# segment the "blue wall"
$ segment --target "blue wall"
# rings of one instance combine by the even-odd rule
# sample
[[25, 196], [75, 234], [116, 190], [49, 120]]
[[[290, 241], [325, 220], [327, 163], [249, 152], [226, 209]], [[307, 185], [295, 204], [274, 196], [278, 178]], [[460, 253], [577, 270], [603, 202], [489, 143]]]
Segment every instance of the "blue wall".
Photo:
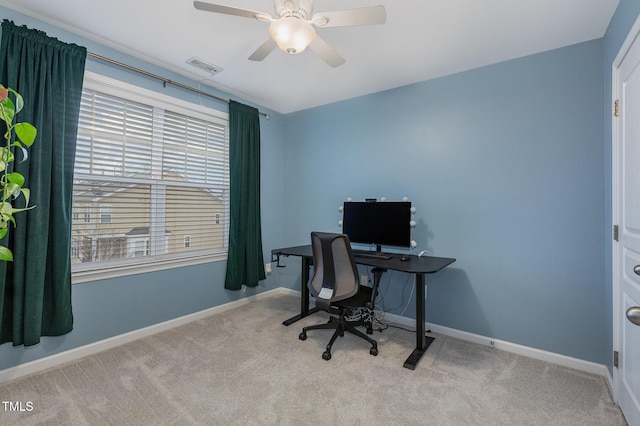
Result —
[[[479, 69], [288, 115], [286, 129], [287, 153], [287, 211], [291, 213], [288, 238], [291, 243], [305, 242], [311, 230], [338, 230], [338, 205], [346, 198], [386, 197], [391, 200], [408, 196], [418, 211], [414, 240], [435, 255], [458, 258], [453, 266], [431, 279], [428, 289], [427, 320], [432, 323], [604, 364], [604, 233], [605, 175], [603, 153], [603, 41], [597, 40]], [[385, 306], [409, 305], [404, 315], [413, 316], [413, 302], [407, 300], [406, 274], [394, 273]]]
[[[310, 230], [338, 230], [338, 207], [346, 197], [410, 198], [418, 209], [414, 239], [435, 255], [457, 257], [457, 263], [429, 280], [427, 312], [428, 322], [609, 365], [612, 345], [610, 232], [611, 208], [610, 68], [613, 59], [640, 10], [639, 0], [621, 0], [605, 38], [389, 91], [283, 116], [268, 110], [272, 120], [262, 120], [262, 192], [264, 255], [277, 246], [307, 243]], [[43, 339], [41, 344], [27, 349], [0, 345], [0, 370], [279, 286], [299, 288], [299, 262], [289, 258], [286, 269], [276, 269], [260, 287], [242, 293], [223, 290], [225, 261], [73, 286], [75, 330], [67, 336]], [[198, 83], [0, 7], [0, 17], [43, 30], [60, 40], [82, 44], [91, 51], [195, 87]], [[86, 69], [224, 111], [226, 106], [156, 82], [90, 59]], [[383, 282], [384, 306], [413, 318], [413, 301], [408, 299], [411, 280], [401, 273], [389, 273]], [[228, 98], [226, 94], [207, 88], [213, 94]]]

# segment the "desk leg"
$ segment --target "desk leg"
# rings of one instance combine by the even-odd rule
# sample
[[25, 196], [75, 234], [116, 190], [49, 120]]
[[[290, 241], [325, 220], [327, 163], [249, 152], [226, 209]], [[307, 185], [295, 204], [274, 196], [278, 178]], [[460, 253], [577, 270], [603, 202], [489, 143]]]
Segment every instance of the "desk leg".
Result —
[[435, 338], [425, 336], [425, 287], [424, 274], [416, 273], [415, 275], [416, 297], [416, 347], [404, 363], [404, 367], [413, 370], [415, 370], [417, 364]]
[[312, 258], [302, 257], [301, 284], [301, 307], [300, 314], [293, 317], [284, 321], [282, 325], [288, 326], [293, 323], [301, 319], [318, 311], [318, 309], [316, 308], [309, 309], [309, 290], [307, 286], [309, 279], [309, 271], [312, 264]]

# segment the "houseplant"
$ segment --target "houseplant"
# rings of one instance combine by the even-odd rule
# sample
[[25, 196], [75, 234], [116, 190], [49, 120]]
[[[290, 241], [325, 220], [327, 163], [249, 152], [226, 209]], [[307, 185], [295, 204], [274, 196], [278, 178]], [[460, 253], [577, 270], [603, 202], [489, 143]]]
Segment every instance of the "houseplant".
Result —
[[[31, 209], [36, 206], [29, 206], [30, 190], [24, 186], [25, 180], [23, 175], [13, 170], [12, 164], [15, 160], [14, 152], [22, 152], [22, 161], [27, 159], [27, 148], [33, 144], [37, 133], [36, 129], [32, 124], [25, 122], [14, 123], [15, 116], [22, 110], [24, 104], [22, 96], [11, 88], [6, 88], [0, 84], [0, 117], [6, 125], [6, 131], [4, 135], [5, 142], [4, 146], [0, 146], [0, 185], [1, 189], [0, 210], [0, 239], [4, 238], [8, 232], [10, 222], [15, 228], [16, 222], [14, 217], [15, 213]], [[13, 255], [10, 249], [0, 244], [0, 261], [13, 261]], [[14, 207], [14, 203], [21, 195], [24, 199], [24, 207]]]

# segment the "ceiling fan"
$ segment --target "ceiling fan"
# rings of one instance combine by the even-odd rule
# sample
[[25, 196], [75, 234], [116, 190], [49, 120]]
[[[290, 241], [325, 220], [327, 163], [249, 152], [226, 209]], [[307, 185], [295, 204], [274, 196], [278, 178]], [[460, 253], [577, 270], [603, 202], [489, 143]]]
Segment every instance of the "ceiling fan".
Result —
[[333, 68], [341, 65], [346, 61], [343, 57], [316, 34], [314, 27], [320, 28], [384, 24], [386, 20], [386, 11], [384, 6], [377, 6], [326, 12], [313, 13], [313, 0], [274, 0], [275, 18], [266, 13], [198, 1], [194, 1], [194, 7], [199, 10], [254, 19], [270, 23], [269, 32], [270, 37], [250, 56], [248, 60], [261, 61], [277, 47], [289, 54], [298, 54], [305, 50], [307, 46]]

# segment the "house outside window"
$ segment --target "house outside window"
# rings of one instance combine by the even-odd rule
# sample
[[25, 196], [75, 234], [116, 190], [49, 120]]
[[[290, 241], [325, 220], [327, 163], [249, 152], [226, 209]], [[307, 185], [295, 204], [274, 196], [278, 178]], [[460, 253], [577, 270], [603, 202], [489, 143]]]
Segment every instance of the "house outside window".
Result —
[[[189, 264], [226, 259], [228, 234], [229, 184], [228, 159], [228, 114], [172, 98], [87, 72], [82, 95], [74, 172], [73, 209], [84, 209], [84, 220], [72, 223], [72, 237], [78, 242], [73, 250], [73, 283]], [[92, 221], [93, 210], [99, 216]]]
[[71, 245], [71, 257], [72, 259], [76, 259], [80, 257], [81, 249], [81, 242], [82, 241], [77, 238], [72, 238]]

